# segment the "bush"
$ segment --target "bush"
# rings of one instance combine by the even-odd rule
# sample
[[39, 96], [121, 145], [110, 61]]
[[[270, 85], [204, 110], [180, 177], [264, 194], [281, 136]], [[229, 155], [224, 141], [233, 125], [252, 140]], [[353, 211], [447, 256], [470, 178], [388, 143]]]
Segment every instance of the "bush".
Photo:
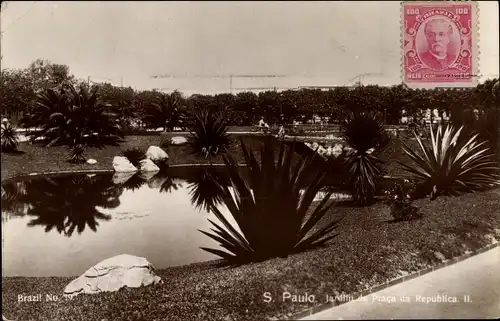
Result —
[[457, 195], [461, 193], [487, 189], [499, 184], [499, 170], [498, 165], [494, 158], [494, 154], [490, 153], [490, 148], [485, 147], [486, 142], [478, 139], [479, 133], [472, 136], [462, 133], [463, 126], [457, 130], [449, 124], [443, 132], [443, 125], [438, 125], [435, 133], [430, 125], [430, 143], [425, 144], [419, 136], [415, 136], [423, 155], [418, 154], [403, 142], [403, 150], [414, 163], [414, 167], [398, 161], [410, 175], [410, 179], [416, 182], [419, 196], [430, 195], [430, 199], [434, 199], [439, 195]]
[[18, 135], [15, 126], [8, 122], [3, 122], [1, 125], [1, 148], [2, 152], [13, 152], [17, 151], [18, 143], [19, 145]]
[[403, 221], [416, 219], [421, 217], [421, 214], [416, 206], [412, 205], [414, 194], [416, 189], [415, 185], [406, 180], [405, 179], [405, 183], [395, 183], [392, 188], [385, 192], [385, 204], [389, 206], [391, 214], [395, 221]]
[[352, 149], [346, 153], [345, 167], [351, 191], [354, 201], [360, 205], [366, 205], [372, 202], [384, 172], [382, 160], [374, 155], [373, 150], [377, 148], [377, 152], [381, 152], [387, 145], [390, 139], [389, 136], [384, 128], [384, 124], [380, 114], [376, 113], [358, 112], [353, 113], [349, 113], [346, 120], [341, 125], [341, 132], [347, 144]]
[[128, 149], [122, 152], [123, 156], [127, 158], [135, 167], [139, 167], [140, 165], [140, 161], [144, 159], [146, 159], [146, 155], [144, 151], [143, 151], [139, 148], [135, 147], [135, 148]]
[[[328, 193], [310, 215], [308, 213], [315, 197], [322, 187], [321, 182], [326, 174], [326, 169], [315, 165], [312, 158], [302, 159], [292, 165], [293, 148], [287, 149], [285, 143], [280, 144], [279, 155], [276, 160], [273, 140], [268, 138], [260, 149], [260, 159], [240, 141], [249, 174], [245, 176], [235, 160], [229, 155], [224, 155], [224, 162], [231, 184], [224, 184], [214, 181], [220, 193], [221, 198], [239, 227], [239, 231], [228, 221], [216, 206], [210, 204], [210, 209], [226, 229], [209, 220], [215, 228], [211, 230], [217, 234], [201, 232], [220, 243], [230, 253], [217, 249], [201, 248], [220, 257], [231, 263], [241, 263], [264, 260], [274, 257], [283, 257], [289, 254], [303, 251], [324, 245], [336, 236], [331, 234], [340, 220], [331, 221], [321, 227], [316, 227], [334, 203], [327, 204], [333, 192]], [[232, 186], [234, 193], [228, 187]]]

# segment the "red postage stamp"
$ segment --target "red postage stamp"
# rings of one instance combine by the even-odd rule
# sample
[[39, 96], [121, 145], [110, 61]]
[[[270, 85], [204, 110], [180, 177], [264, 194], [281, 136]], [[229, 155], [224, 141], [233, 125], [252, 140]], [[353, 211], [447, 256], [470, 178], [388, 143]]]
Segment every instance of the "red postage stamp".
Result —
[[425, 2], [409, 1], [402, 3], [402, 40], [403, 53], [402, 76], [403, 80], [409, 87], [418, 88], [451, 87], [471, 87], [477, 85], [479, 60], [478, 53], [478, 11], [476, 2], [468, 1], [432, 1]]

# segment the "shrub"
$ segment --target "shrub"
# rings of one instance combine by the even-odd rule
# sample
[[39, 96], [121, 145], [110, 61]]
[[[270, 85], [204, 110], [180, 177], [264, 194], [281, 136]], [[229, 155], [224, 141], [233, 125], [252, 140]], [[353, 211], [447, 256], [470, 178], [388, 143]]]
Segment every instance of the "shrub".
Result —
[[69, 158], [69, 162], [71, 163], [78, 164], [85, 163], [86, 161], [84, 154], [85, 149], [83, 145], [79, 144], [75, 144], [71, 149]]
[[369, 112], [357, 112], [353, 113], [349, 113], [345, 121], [341, 123], [341, 132], [347, 144], [352, 149], [346, 153], [345, 167], [352, 195], [355, 202], [361, 205], [366, 205], [373, 201], [377, 189], [384, 172], [382, 160], [372, 153], [375, 148], [380, 153], [387, 145], [390, 138], [384, 128], [384, 123], [380, 114]]
[[127, 158], [135, 167], [139, 166], [140, 161], [146, 158], [146, 153], [139, 148], [135, 147], [134, 148], [130, 148], [125, 150], [122, 152], [123, 156]]
[[15, 126], [8, 122], [3, 122], [1, 125], [1, 148], [2, 152], [13, 152], [17, 151], [18, 143], [19, 145], [18, 135]]
[[421, 217], [421, 214], [416, 206], [412, 205], [413, 200], [413, 196], [415, 192], [415, 185], [405, 180], [405, 183], [408, 182], [409, 184], [399, 183], [395, 183], [392, 188], [385, 192], [385, 204], [389, 206], [391, 214], [395, 221], [400, 221], [411, 220], [416, 219]]
[[190, 113], [188, 117], [188, 129], [191, 135], [188, 139], [188, 143], [191, 147], [193, 153], [207, 158], [210, 156], [215, 156], [226, 152], [230, 144], [230, 139], [227, 133], [227, 123], [225, 118], [220, 113], [207, 109], [197, 109]]
[[418, 154], [403, 142], [403, 150], [416, 165], [412, 166], [398, 161], [409, 174], [411, 179], [416, 182], [419, 196], [430, 195], [431, 199], [435, 199], [439, 195], [456, 195], [460, 193], [486, 189], [499, 184], [498, 166], [494, 159], [494, 155], [490, 153], [490, 149], [485, 146], [486, 142], [478, 139], [479, 134], [469, 135], [462, 134], [463, 126], [457, 130], [449, 124], [443, 132], [443, 125], [438, 125], [436, 132], [430, 126], [430, 144], [424, 144], [421, 138], [414, 134], [423, 155]]
[[[274, 257], [280, 257], [324, 245], [337, 235], [331, 235], [339, 220], [330, 221], [319, 229], [317, 224], [331, 207], [333, 203], [326, 205], [332, 193], [328, 193], [309, 216], [308, 212], [315, 197], [322, 187], [321, 183], [326, 173], [312, 163], [313, 158], [302, 159], [292, 165], [293, 148], [287, 149], [284, 143], [280, 143], [279, 156], [275, 159], [275, 147], [271, 139], [266, 139], [260, 150], [260, 163], [253, 151], [248, 150], [242, 140], [241, 144], [249, 175], [245, 176], [231, 155], [224, 155], [224, 162], [231, 184], [217, 184], [224, 203], [239, 227], [239, 231], [228, 221], [216, 206], [210, 206], [211, 210], [226, 229], [209, 220], [215, 228], [211, 230], [216, 234], [200, 231], [218, 242], [229, 252], [216, 249], [201, 248], [211, 253], [215, 254], [232, 263], [240, 263], [265, 260]], [[310, 179], [310, 174], [314, 174], [314, 179]], [[232, 186], [234, 193], [228, 187]]]

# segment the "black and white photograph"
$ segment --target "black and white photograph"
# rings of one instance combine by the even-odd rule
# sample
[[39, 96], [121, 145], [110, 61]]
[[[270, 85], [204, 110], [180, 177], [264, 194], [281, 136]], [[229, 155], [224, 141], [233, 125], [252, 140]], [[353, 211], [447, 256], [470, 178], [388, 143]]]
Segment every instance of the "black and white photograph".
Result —
[[500, 319], [500, 10], [498, 1], [4, 1], [0, 2], [1, 215], [2, 219], [2, 321], [157, 321], [170, 320], [247, 321], [255, 320]]

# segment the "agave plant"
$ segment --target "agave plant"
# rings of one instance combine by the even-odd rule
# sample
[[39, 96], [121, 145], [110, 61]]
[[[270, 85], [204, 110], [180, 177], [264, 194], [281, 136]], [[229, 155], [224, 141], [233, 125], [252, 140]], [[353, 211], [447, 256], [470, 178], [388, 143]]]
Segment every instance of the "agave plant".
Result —
[[17, 147], [19, 143], [18, 137], [15, 126], [8, 122], [2, 122], [1, 127], [1, 148], [2, 152], [13, 152], [17, 151]]
[[379, 152], [385, 148], [389, 141], [389, 136], [385, 131], [383, 119], [379, 113], [367, 112], [351, 112], [346, 119], [341, 125], [342, 134], [347, 144], [351, 149], [345, 156], [345, 167], [347, 171], [347, 177], [353, 197], [354, 201], [361, 205], [365, 205], [369, 203], [373, 200], [381, 179], [384, 173], [383, 166], [383, 161], [372, 153], [375, 148]]
[[414, 135], [420, 147], [421, 155], [403, 143], [403, 150], [415, 163], [414, 167], [399, 161], [406, 171], [410, 173], [410, 177], [419, 187], [419, 194], [428, 195], [433, 199], [440, 195], [457, 195], [464, 192], [469, 192], [486, 189], [499, 184], [498, 165], [494, 160], [494, 156], [486, 146], [486, 142], [478, 139], [479, 134], [467, 135], [462, 134], [463, 126], [457, 130], [450, 124], [443, 131], [443, 126], [439, 125], [435, 131], [430, 127], [430, 144], [425, 144], [419, 136]]
[[[274, 257], [279, 257], [325, 245], [336, 236], [331, 234], [340, 220], [331, 221], [320, 228], [316, 224], [323, 218], [333, 204], [326, 205], [332, 193], [327, 194], [309, 216], [307, 214], [316, 195], [322, 186], [321, 182], [325, 173], [312, 164], [313, 157], [299, 160], [292, 164], [293, 147], [288, 150], [282, 142], [278, 156], [275, 160], [275, 145], [267, 138], [260, 150], [260, 163], [253, 151], [248, 150], [242, 140], [241, 143], [247, 166], [248, 176], [244, 174], [230, 154], [223, 157], [234, 195], [227, 184], [218, 184], [223, 201], [237, 224], [239, 231], [228, 221], [216, 206], [211, 206], [210, 209], [225, 228], [209, 220], [214, 227], [212, 233], [200, 231], [221, 244], [228, 252], [219, 249], [201, 248], [221, 257], [229, 263], [240, 263], [263, 260]], [[315, 176], [312, 181], [310, 175]]]
[[86, 161], [84, 154], [85, 149], [83, 145], [80, 144], [76, 144], [71, 148], [69, 160], [70, 163], [77, 164], [85, 163]]
[[215, 156], [226, 152], [230, 143], [230, 139], [227, 133], [227, 120], [219, 113], [209, 109], [195, 109], [189, 116], [188, 125], [188, 129], [191, 134], [188, 140], [188, 144], [191, 146], [193, 153], [197, 154], [206, 158], [210, 156]]

